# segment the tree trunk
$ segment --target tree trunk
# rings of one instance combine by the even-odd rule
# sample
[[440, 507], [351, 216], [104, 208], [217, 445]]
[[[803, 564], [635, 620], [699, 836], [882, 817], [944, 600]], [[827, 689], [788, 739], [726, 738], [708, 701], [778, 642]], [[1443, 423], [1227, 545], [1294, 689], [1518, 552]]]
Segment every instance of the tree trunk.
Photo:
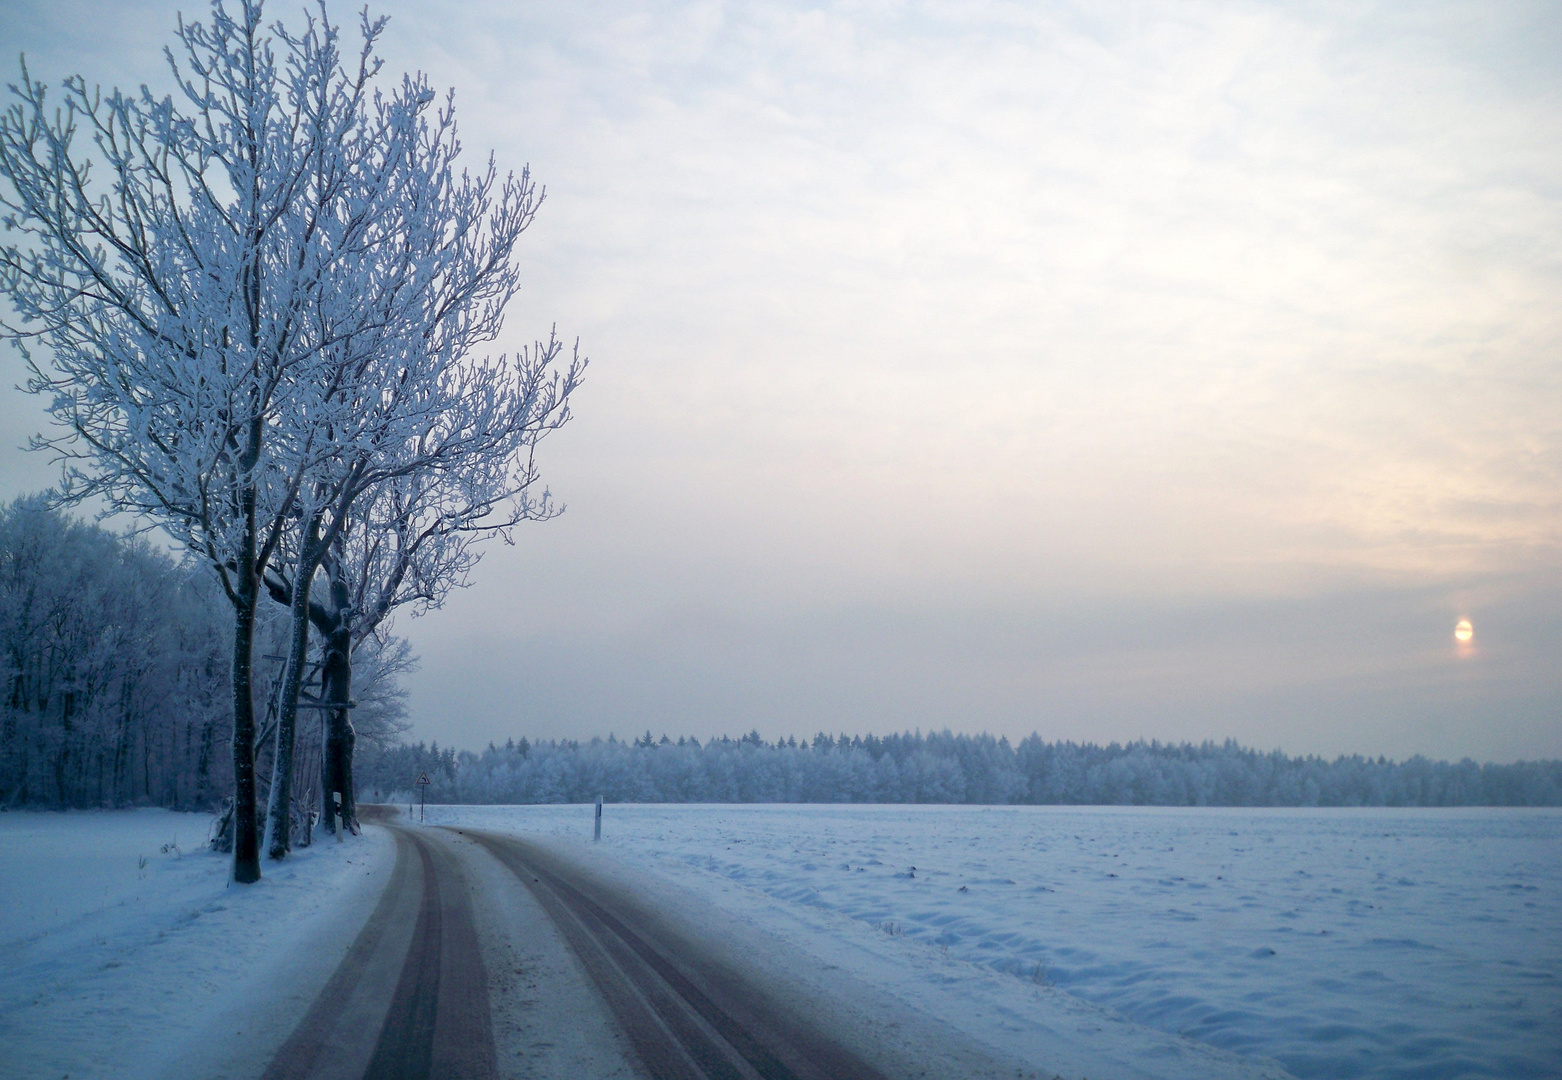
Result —
[[[332, 782], [334, 778], [332, 751], [330, 745], [330, 736], [333, 710], [320, 710], [321, 736], [321, 748], [319, 784], [320, 792], [320, 823], [325, 832], [333, 834], [337, 831]], [[329, 683], [322, 674], [322, 699], [330, 700], [325, 697]]]
[[195, 792], [193, 797], [196, 805], [202, 805], [209, 801], [210, 793], [208, 779], [211, 762], [211, 754], [213, 738], [213, 724], [209, 717], [202, 725], [197, 759]]
[[352, 768], [352, 760], [356, 738], [347, 704], [350, 700], [351, 684], [350, 630], [344, 627], [333, 634], [327, 646], [323, 698], [338, 705], [328, 712], [328, 725], [322, 759], [323, 801], [329, 806], [334, 793], [340, 793], [341, 825], [349, 832], [356, 834], [358, 830]]
[[269, 857], [275, 860], [283, 859], [291, 847], [290, 827], [294, 757], [299, 695], [308, 648], [310, 583], [319, 558], [314, 558], [312, 535], [302, 547], [299, 567], [292, 584], [290, 642], [279, 706], [267, 826], [267, 847]]
[[338, 812], [342, 829], [357, 835], [356, 805], [352, 769], [352, 759], [356, 737], [350, 720], [352, 647], [352, 616], [350, 587], [344, 575], [340, 546], [343, 538], [339, 532], [321, 563], [329, 584], [329, 608], [317, 607], [316, 625], [325, 640], [322, 668], [322, 700], [337, 705], [324, 714], [321, 762], [321, 798], [322, 818], [329, 832], [336, 832]]
[[252, 883], [260, 879], [259, 846], [256, 825], [256, 786], [254, 745], [255, 729], [254, 704], [252, 694], [252, 654], [255, 620], [259, 596], [251, 573], [248, 591], [239, 595], [235, 608], [235, 632], [232, 668], [233, 706], [234, 713], [232, 743], [234, 778], [233, 837], [233, 879], [240, 883]]

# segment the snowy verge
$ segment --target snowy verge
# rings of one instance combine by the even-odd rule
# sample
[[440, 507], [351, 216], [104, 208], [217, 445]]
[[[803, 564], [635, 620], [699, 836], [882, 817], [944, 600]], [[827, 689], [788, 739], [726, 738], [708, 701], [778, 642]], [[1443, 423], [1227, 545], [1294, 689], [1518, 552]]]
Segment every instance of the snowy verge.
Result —
[[257, 1076], [337, 966], [380, 895], [394, 860], [394, 842], [382, 828], [301, 849], [282, 864], [264, 863], [262, 881], [249, 887], [229, 884], [229, 859], [204, 849], [210, 816], [140, 809], [135, 811], [0, 814], [0, 908], [7, 912], [0, 951], [0, 1077], [235, 1078]]
[[[556, 833], [539, 835], [536, 822], [510, 808], [429, 806], [428, 823], [514, 833], [547, 846], [604, 882], [637, 896], [702, 938], [728, 962], [742, 964], [777, 985], [795, 988], [794, 1004], [861, 1046], [887, 1043], [883, 1065], [918, 1059], [931, 1075], [1001, 1075], [985, 1065], [1008, 1064], [1002, 1075], [1051, 1078], [1113, 1077], [1126, 1080], [1284, 1080], [1291, 1075], [1269, 1059], [1240, 1056], [1193, 1039], [1137, 1024], [1114, 1010], [1056, 989], [961, 960], [828, 909], [785, 902], [719, 875], [679, 875], [667, 861], [648, 862], [638, 850], [617, 844], [595, 844]], [[945, 1074], [935, 1062], [962, 1068]]]

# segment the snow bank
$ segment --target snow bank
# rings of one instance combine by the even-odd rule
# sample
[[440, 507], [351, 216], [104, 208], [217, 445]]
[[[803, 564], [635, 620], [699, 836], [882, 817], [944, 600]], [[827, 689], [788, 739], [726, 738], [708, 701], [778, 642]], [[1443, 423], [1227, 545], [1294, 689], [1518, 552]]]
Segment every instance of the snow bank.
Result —
[[205, 850], [209, 815], [148, 811], [0, 814], [0, 975], [0, 1078], [255, 1076], [327, 979], [377, 899], [394, 857], [393, 843], [382, 830], [301, 850], [280, 865], [265, 864], [262, 882], [246, 887], [228, 885], [228, 858]]
[[[1125, 1039], [1158, 1076], [1197, 1076], [1202, 1067], [1178, 1035], [1256, 1059], [1273, 1058], [1300, 1077], [1550, 1077], [1562, 1055], [1562, 812], [1522, 810], [1391, 811], [1120, 808], [817, 806], [614, 806], [605, 808], [604, 839], [593, 854], [681, 885], [985, 1040], [1038, 1063], [1066, 1058], [1082, 1075], [1119, 1075]], [[590, 851], [590, 807], [428, 807], [429, 821], [543, 834]]]

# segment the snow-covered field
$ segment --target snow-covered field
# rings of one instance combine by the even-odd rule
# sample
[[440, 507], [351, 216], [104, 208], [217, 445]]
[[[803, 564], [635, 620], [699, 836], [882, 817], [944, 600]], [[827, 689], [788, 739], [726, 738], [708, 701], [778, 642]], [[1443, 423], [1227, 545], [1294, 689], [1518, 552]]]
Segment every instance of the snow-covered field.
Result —
[[262, 883], [244, 888], [228, 886], [228, 860], [205, 849], [210, 816], [149, 809], [132, 812], [0, 813], [0, 1049], [0, 1078], [193, 1077], [258, 1074], [268, 1049], [290, 1030], [332, 970], [377, 897], [393, 858], [393, 845], [381, 829], [343, 843], [323, 843], [297, 853], [280, 866], [265, 865]]
[[[1555, 1077], [1562, 1074], [1562, 812], [1524, 810], [1311, 810], [688, 805], [607, 807], [599, 857], [667, 878], [881, 984], [953, 1011], [949, 1019], [995, 1045], [1023, 1046], [1028, 1025], [1040, 1046], [1058, 1031], [1056, 997], [1037, 992], [1041, 982], [1145, 1024], [1245, 1055], [1276, 1059], [1301, 1078]], [[576, 806], [428, 807], [429, 821], [537, 833], [590, 846], [591, 808]]]
[[[1201, 1057], [1182, 1036], [1254, 1059], [1275, 1059], [1300, 1078], [1558, 1077], [1562, 1060], [1562, 811], [1399, 811], [727, 805], [606, 807], [603, 844], [590, 843], [591, 807], [428, 807], [428, 821], [545, 834], [597, 864], [664, 881], [1010, 1054], [1073, 1075], [1205, 1076], [1218, 1059]], [[226, 860], [203, 850], [208, 817], [148, 811], [0, 816], [0, 1078], [251, 1075], [316, 995], [377, 897], [393, 859], [383, 830], [302, 851], [251, 889], [227, 886]]]

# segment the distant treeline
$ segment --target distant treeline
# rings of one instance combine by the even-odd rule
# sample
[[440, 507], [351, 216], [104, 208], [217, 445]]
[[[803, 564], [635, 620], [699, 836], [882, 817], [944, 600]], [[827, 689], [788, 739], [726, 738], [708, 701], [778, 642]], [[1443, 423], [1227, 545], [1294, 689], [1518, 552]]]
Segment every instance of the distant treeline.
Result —
[[51, 510], [45, 497], [30, 496], [0, 507], [0, 681], [0, 806], [82, 807], [151, 804], [187, 809], [212, 805], [231, 785], [228, 644], [215, 590], [146, 540], [123, 537]]
[[859, 737], [818, 735], [810, 742], [766, 742], [758, 734], [707, 741], [644, 737], [629, 741], [510, 741], [477, 754], [424, 744], [392, 746], [360, 756], [360, 784], [386, 798], [406, 797], [420, 773], [428, 775], [428, 801], [481, 804], [586, 802], [600, 796], [611, 802], [804, 802], [1235, 806], [1562, 806], [1562, 761], [1523, 762], [1506, 765], [1434, 761], [1419, 756], [1398, 762], [1354, 756], [1327, 759], [1254, 751], [1231, 741], [1198, 744], [1045, 742], [1035, 733], [1013, 746], [1006, 739], [946, 732]]

